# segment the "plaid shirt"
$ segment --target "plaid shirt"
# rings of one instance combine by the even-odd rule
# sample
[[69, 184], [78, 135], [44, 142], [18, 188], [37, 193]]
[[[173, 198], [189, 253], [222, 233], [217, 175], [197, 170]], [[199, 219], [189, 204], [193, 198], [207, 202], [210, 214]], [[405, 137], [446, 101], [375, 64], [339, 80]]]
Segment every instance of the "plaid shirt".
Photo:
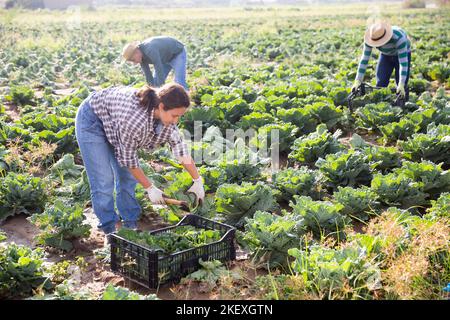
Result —
[[149, 111], [139, 106], [139, 99], [135, 94], [137, 90], [130, 87], [111, 87], [94, 93], [90, 100], [90, 104], [94, 112], [102, 121], [106, 136], [111, 145], [113, 146], [117, 160], [122, 167], [135, 168], [139, 167], [139, 161], [137, 155], [137, 150], [142, 148], [151, 151], [160, 145], [168, 142], [171, 148], [173, 153], [176, 157], [189, 155], [187, 147], [176, 125], [163, 126], [161, 131], [157, 133], [155, 130], [159, 122], [154, 116], [154, 110]]

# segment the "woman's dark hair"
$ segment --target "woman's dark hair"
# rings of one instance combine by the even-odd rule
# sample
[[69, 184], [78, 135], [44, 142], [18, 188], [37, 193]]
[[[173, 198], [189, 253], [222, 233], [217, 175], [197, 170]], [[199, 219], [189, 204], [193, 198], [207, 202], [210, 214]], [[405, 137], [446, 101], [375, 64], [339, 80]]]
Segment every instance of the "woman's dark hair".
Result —
[[159, 103], [163, 103], [164, 109], [165, 111], [181, 107], [188, 108], [190, 104], [189, 96], [185, 89], [181, 85], [174, 83], [169, 83], [160, 88], [154, 88], [148, 85], [145, 86], [135, 93], [139, 97], [140, 106], [151, 110], [158, 107]]

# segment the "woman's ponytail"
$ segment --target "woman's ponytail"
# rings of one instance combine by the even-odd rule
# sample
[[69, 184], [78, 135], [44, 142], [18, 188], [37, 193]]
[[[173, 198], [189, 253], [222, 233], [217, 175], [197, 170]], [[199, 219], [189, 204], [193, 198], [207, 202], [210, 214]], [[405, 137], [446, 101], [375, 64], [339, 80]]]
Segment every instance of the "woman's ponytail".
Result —
[[190, 104], [190, 99], [189, 95], [186, 91], [181, 85], [174, 83], [167, 83], [163, 87], [156, 89], [148, 85], [145, 86], [136, 92], [139, 99], [140, 106], [145, 108], [149, 111], [158, 107], [159, 104], [162, 103], [165, 111], [181, 107], [188, 108]]
[[139, 99], [140, 105], [141, 107], [145, 108], [149, 111], [158, 107], [159, 103], [161, 102], [158, 96], [156, 89], [148, 85], [146, 85], [138, 91], [136, 93]]

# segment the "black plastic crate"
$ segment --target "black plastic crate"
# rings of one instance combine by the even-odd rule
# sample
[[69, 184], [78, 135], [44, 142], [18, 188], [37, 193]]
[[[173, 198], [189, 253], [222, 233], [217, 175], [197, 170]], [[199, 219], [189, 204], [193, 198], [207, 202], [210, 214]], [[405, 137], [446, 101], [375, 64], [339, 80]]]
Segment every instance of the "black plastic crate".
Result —
[[219, 260], [223, 262], [236, 259], [236, 255], [234, 243], [235, 229], [228, 225], [220, 223], [192, 214], [188, 214], [175, 226], [155, 230], [148, 232], [151, 234], [156, 234], [170, 231], [180, 226], [190, 225], [199, 228], [211, 230], [217, 230], [221, 232], [222, 236], [220, 240], [206, 245], [174, 253], [170, 255], [164, 255], [158, 250], [153, 250], [127, 240], [115, 234], [111, 234], [111, 269], [132, 281], [148, 288], [156, 288], [160, 285], [171, 282], [177, 282], [183, 277], [199, 269], [199, 259], [205, 260]]

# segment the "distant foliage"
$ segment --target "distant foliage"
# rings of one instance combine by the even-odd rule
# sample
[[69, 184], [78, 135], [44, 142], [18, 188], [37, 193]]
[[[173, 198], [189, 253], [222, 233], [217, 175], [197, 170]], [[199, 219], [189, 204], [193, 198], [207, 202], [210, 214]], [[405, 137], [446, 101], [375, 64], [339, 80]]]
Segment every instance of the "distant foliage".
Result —
[[402, 4], [402, 7], [405, 8], [425, 8], [426, 6], [426, 1], [420, 0], [404, 0]]

